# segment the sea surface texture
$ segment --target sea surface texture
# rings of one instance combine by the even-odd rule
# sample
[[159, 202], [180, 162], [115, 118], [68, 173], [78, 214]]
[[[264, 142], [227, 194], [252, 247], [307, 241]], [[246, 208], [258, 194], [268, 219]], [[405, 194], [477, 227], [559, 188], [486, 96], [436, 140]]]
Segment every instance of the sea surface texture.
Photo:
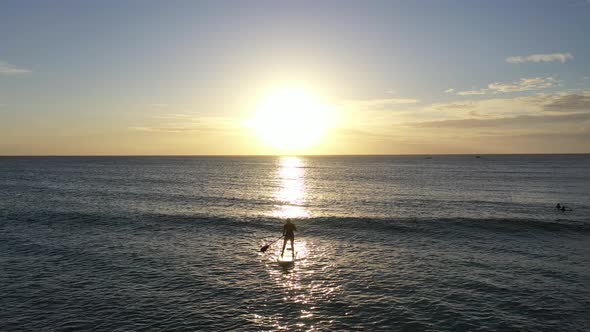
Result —
[[[286, 331], [590, 331], [590, 155], [485, 155], [477, 156], [244, 157], [0, 157], [0, 331], [225, 331]], [[280, 237], [283, 223], [290, 217], [296, 225], [295, 264], [277, 264], [282, 239], [262, 254], [260, 248]], [[569, 207], [565, 212], [555, 209], [557, 202]]]

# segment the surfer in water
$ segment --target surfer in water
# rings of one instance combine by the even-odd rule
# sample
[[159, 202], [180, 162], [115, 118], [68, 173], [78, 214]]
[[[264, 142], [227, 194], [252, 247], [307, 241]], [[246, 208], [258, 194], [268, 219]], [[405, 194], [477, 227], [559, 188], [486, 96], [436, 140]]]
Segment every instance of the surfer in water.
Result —
[[296, 231], [297, 230], [295, 226], [291, 221], [290, 219], [287, 219], [287, 223], [284, 225], [283, 230], [284, 241], [282, 249], [281, 256], [283, 256], [288, 239], [291, 243], [292, 253], [293, 258], [295, 256], [294, 243], [294, 231]]

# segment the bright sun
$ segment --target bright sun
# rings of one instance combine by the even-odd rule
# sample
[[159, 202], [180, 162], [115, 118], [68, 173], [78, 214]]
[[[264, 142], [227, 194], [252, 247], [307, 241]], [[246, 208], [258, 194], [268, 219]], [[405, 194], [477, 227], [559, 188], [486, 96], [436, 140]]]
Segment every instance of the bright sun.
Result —
[[313, 146], [320, 143], [325, 131], [332, 125], [332, 121], [328, 106], [322, 103], [318, 97], [303, 88], [295, 87], [283, 87], [274, 90], [263, 99], [258, 106], [251, 124], [256, 133], [265, 144], [284, 152], [293, 152]]

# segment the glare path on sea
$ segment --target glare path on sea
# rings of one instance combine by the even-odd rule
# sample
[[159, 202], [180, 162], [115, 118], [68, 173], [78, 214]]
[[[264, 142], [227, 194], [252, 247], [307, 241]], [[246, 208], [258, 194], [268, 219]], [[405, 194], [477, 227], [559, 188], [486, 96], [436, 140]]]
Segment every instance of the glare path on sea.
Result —
[[293, 157], [284, 157], [277, 160], [278, 166], [277, 174], [278, 190], [274, 193], [275, 205], [275, 209], [271, 215], [277, 218], [309, 218], [310, 214], [303, 205], [304, 205], [306, 197], [305, 174], [304, 162], [301, 158]]
[[[295, 252], [294, 264], [280, 264], [276, 261], [280, 258], [283, 242], [281, 238], [270, 252], [261, 255], [261, 259], [269, 276], [274, 282], [277, 288], [281, 290], [284, 313], [271, 315], [255, 314], [255, 321], [257, 326], [272, 326], [273, 329], [280, 330], [298, 329], [312, 331], [330, 326], [333, 321], [316, 317], [321, 306], [338, 297], [342, 290], [342, 285], [324, 273], [330, 271], [329, 275], [333, 277], [335, 247], [331, 245], [320, 245], [300, 234], [315, 227], [302, 221], [312, 216], [305, 206], [307, 200], [305, 159], [296, 157], [283, 157], [277, 160], [277, 176], [278, 188], [274, 195], [275, 203], [271, 216], [280, 220], [295, 219], [299, 221], [297, 226], [300, 230], [296, 234], [295, 248], [290, 248], [290, 243], [286, 245], [285, 255], [290, 255]], [[277, 224], [279, 228], [283, 225]]]

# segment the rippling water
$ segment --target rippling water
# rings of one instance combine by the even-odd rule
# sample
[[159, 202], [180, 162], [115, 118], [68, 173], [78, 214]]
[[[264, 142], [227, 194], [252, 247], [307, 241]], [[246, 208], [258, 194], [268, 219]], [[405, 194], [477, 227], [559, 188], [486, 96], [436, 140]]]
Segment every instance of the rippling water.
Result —
[[[474, 156], [323, 157], [278, 158], [270, 157], [202, 157], [0, 158], [0, 331], [78, 330], [124, 331], [135, 330], [402, 330], [414, 331], [469, 330], [588, 331], [590, 322], [590, 155], [556, 156]], [[293, 218], [298, 228], [296, 235], [297, 262], [293, 265], [277, 265], [280, 242], [262, 254], [259, 247], [279, 237], [284, 218]], [[557, 201], [572, 208], [565, 212], [555, 211]]]

